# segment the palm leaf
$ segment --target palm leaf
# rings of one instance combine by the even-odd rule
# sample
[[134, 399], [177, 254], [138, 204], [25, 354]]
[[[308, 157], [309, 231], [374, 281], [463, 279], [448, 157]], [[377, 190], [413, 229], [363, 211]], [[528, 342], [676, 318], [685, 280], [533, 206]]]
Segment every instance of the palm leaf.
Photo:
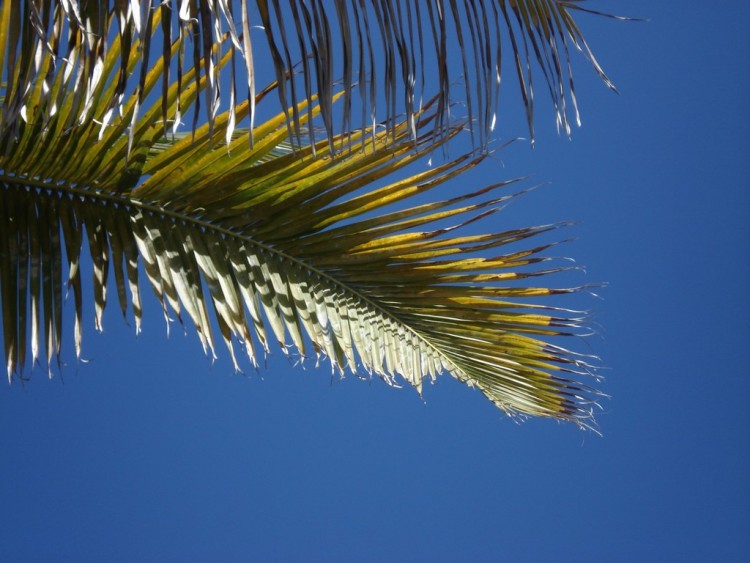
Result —
[[[479, 147], [486, 149], [491, 129], [495, 128], [503, 57], [512, 62], [511, 72], [518, 82], [533, 140], [534, 68], [540, 73], [554, 106], [558, 128], [570, 134], [571, 121], [580, 122], [570, 61], [570, 50], [581, 51], [609, 87], [614, 89], [588, 46], [572, 14], [576, 12], [595, 12], [584, 7], [582, 0], [431, 0], [354, 2], [313, 0], [256, 0], [253, 7], [243, 0], [239, 12], [231, 0], [115, 0], [73, 0], [55, 1], [25, 0], [3, 3], [1, 16], [0, 59], [11, 70], [3, 121], [6, 128], [24, 113], [27, 89], [42, 76], [45, 86], [39, 94], [50, 118], [58, 108], [54, 98], [69, 87], [76, 107], [69, 117], [84, 122], [95, 104], [109, 108], [102, 116], [106, 123], [115, 109], [124, 114], [122, 105], [131, 73], [136, 70], [138, 96], [135, 104], [134, 119], [146, 93], [160, 86], [162, 121], [176, 126], [186, 117], [184, 105], [168, 103], [169, 88], [176, 84], [178, 94], [190, 82], [181, 75], [186, 67], [208, 79], [202, 100], [195, 100], [192, 127], [198, 123], [201, 104], [211, 131], [219, 103], [229, 101], [229, 137], [237, 117], [232, 114], [241, 76], [245, 75], [250, 133], [255, 124], [256, 62], [272, 63], [278, 85], [277, 94], [295, 133], [294, 141], [302, 142], [301, 101], [312, 107], [313, 95], [318, 100], [323, 128], [331, 143], [335, 132], [346, 133], [356, 119], [360, 129], [382, 122], [391, 132], [402, 113], [414, 137], [416, 120], [427, 93], [438, 92], [434, 124], [436, 132], [445, 131], [450, 124], [455, 82], [464, 83], [457, 97], [465, 103], [467, 123], [477, 136]], [[46, 50], [69, 63], [67, 76], [53, 83], [54, 65], [42, 66], [40, 52]], [[219, 56], [211, 46], [225, 38], [231, 61], [222, 94]], [[163, 67], [150, 79], [143, 64], [137, 72], [138, 61], [160, 57]], [[345, 93], [337, 119], [330, 97], [336, 85]], [[121, 56], [104, 59], [115, 43]]]
[[[133, 315], [137, 332], [142, 318], [141, 291], [144, 276], [161, 303], [165, 318], [193, 323], [205, 352], [213, 354], [220, 336], [239, 370], [238, 346], [254, 365], [274, 342], [287, 353], [329, 358], [334, 370], [373, 374], [392, 384], [403, 380], [419, 389], [444, 372], [482, 391], [498, 407], [511, 414], [548, 416], [588, 425], [596, 392], [578, 380], [592, 372], [588, 359], [550, 343], [555, 336], [581, 333], [579, 314], [528, 300], [576, 290], [526, 286], [520, 281], [561, 271], [543, 254], [550, 244], [518, 245], [559, 226], [548, 225], [488, 234], [462, 233], [462, 227], [498, 211], [512, 195], [498, 192], [513, 181], [426, 203], [408, 201], [479, 165], [486, 153], [469, 154], [409, 176], [403, 172], [463, 129], [443, 122], [440, 97], [387, 127], [366, 127], [336, 134], [327, 126], [326, 107], [347, 102], [351, 85], [319, 102], [314, 93], [252, 129], [252, 144], [236, 127], [274, 87], [217, 115], [188, 135], [166, 135], [164, 118], [194, 106], [216, 83], [195, 64], [155, 96], [170, 57], [158, 57], [150, 68], [125, 53], [143, 53], [168, 11], [156, 9], [139, 32], [117, 34], [91, 58], [83, 38], [62, 65], [54, 43], [47, 48], [40, 33], [20, 52], [36, 55], [16, 60], [6, 53], [8, 79], [0, 116], [0, 287], [6, 367], [10, 381], [43, 357], [50, 368], [60, 358], [65, 331], [62, 318], [65, 289], [72, 292], [75, 312], [73, 346], [80, 357], [84, 278], [80, 267], [87, 248], [92, 266], [91, 284], [96, 323], [99, 328], [112, 284], [122, 313]], [[233, 52], [214, 42], [197, 58], [214, 60], [216, 71], [233, 61]], [[124, 97], [119, 64], [125, 59], [131, 74], [142, 64], [134, 94]], [[13, 35], [14, 11], [3, 4], [0, 34]], [[171, 55], [185, 51], [186, 34], [180, 34], [163, 50]], [[72, 22], [82, 14], [57, 12], [53, 20]], [[98, 67], [95, 84], [89, 79], [88, 64]], [[318, 140], [317, 123], [327, 132]]]

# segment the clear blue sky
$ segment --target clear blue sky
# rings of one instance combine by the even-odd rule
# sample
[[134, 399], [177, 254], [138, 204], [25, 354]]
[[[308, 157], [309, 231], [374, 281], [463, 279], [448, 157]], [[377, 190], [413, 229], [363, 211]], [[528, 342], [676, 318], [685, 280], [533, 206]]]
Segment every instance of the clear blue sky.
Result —
[[[589, 344], [607, 366], [600, 437], [548, 421], [511, 422], [479, 394], [446, 377], [426, 388], [423, 401], [412, 389], [392, 390], [379, 381], [331, 380], [328, 369], [292, 368], [277, 352], [259, 375], [234, 376], [225, 351], [214, 365], [203, 356], [194, 333], [165, 335], [163, 320], [153, 301], [138, 339], [111, 306], [102, 335], [94, 332], [91, 311], [83, 340], [89, 363], [77, 366], [69, 349], [67, 367], [51, 383], [39, 369], [29, 384], [0, 388], [0, 560], [7, 561], [404, 561], [750, 562], [750, 371], [748, 367], [750, 260], [750, 45], [747, 34], [750, 6], [746, 1], [672, 3], [637, 1], [592, 2], [590, 6], [650, 19], [650, 23], [624, 23], [588, 17], [581, 20], [585, 33], [622, 95], [610, 94], [583, 65], [576, 65], [583, 123], [571, 142], [557, 136], [547, 113], [539, 115], [537, 149], [518, 143], [499, 155], [503, 161], [470, 180], [476, 188], [494, 179], [526, 174], [551, 184], [513, 204], [493, 221], [519, 225], [575, 218], [580, 223], [562, 235], [578, 238], [562, 249], [587, 268], [582, 282], [608, 281], [599, 299], [579, 295], [574, 303], [593, 310], [599, 329]], [[524, 134], [523, 121], [508, 119], [503, 136]]]

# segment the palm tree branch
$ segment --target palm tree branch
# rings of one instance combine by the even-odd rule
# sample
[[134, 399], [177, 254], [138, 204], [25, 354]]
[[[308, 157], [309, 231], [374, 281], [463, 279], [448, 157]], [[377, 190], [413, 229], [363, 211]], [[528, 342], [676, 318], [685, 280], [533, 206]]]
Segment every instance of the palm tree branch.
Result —
[[[375, 223], [388, 230], [371, 242], [340, 232], [328, 253], [321, 244], [297, 248], [294, 242], [336, 231], [339, 222], [356, 232], [373, 221], [366, 216], [358, 226], [359, 207], [344, 204], [362, 187], [353, 173], [359, 161], [380, 163], [380, 167], [360, 167], [368, 182], [390, 175], [412, 161], [393, 157], [405, 147], [417, 154], [405, 122], [401, 124], [394, 148], [390, 132], [366, 132], [376, 140], [335, 159], [313, 157], [310, 149], [301, 149], [297, 159], [286, 162], [274, 176], [299, 189], [300, 166], [313, 168], [319, 191], [337, 193], [333, 202], [304, 186], [307, 196], [294, 201], [300, 217], [310, 217], [333, 207], [335, 220], [294, 222], [285, 218], [286, 201], [271, 199], [261, 206], [266, 225], [261, 231], [246, 225], [263, 224], [252, 205], [233, 210], [222, 207], [221, 202], [236, 199], [253, 185], [244, 184], [212, 199], [208, 208], [185, 210], [170, 188], [152, 187], [148, 198], [138, 197], [139, 187], [128, 194], [62, 182], [3, 174], [0, 178], [10, 208], [35, 207], [36, 228], [17, 225], [18, 233], [34, 228], [40, 229], [41, 256], [62, 256], [54, 235], [61, 227], [44, 219], [59, 216], [70, 263], [70, 286], [80, 286], [77, 256], [84, 239], [73, 232], [84, 228], [93, 263], [94, 298], [98, 325], [106, 302], [107, 272], [112, 267], [122, 310], [126, 284], [138, 287], [137, 268], [124, 269], [123, 257], [141, 257], [147, 277], [168, 316], [170, 309], [179, 319], [184, 311], [194, 323], [204, 348], [211, 353], [215, 347], [206, 304], [211, 301], [221, 335], [234, 356], [232, 340], [238, 338], [255, 362], [250, 328], [267, 349], [268, 326], [283, 349], [287, 349], [286, 334], [304, 356], [308, 342], [341, 369], [359, 365], [393, 383], [397, 374], [416, 387], [444, 371], [483, 390], [497, 405], [508, 411], [582, 420], [589, 413], [563, 393], [577, 386], [548, 372], [570, 364], [585, 372], [585, 362], [548, 352], [546, 344], [520, 335], [552, 336], [560, 333], [555, 324], [575, 329], [575, 319], [519, 312], [515, 303], [499, 302], [498, 298], [549, 295], [557, 290], [497, 286], [474, 276], [533, 263], [528, 252], [514, 252], [494, 258], [461, 258], [473, 252], [515, 243], [551, 228], [513, 230], [496, 235], [468, 235], [445, 238], [453, 229], [438, 228], [434, 233], [411, 230], [455, 215], [426, 213], [424, 222], [402, 221], [403, 214], [384, 214], [402, 230], [381, 219]], [[59, 270], [55, 269], [30, 285], [42, 288], [42, 296], [32, 294], [32, 305], [42, 302], [48, 360], [59, 354], [62, 283]], [[4, 311], [18, 319], [18, 304], [26, 299], [19, 293], [14, 305], [5, 305], [27, 259], [9, 247], [21, 237], [4, 234], [7, 262], [18, 271], [3, 270]], [[371, 212], [406, 199], [422, 189], [404, 189], [404, 179], [381, 188], [392, 195], [371, 206]], [[418, 174], [411, 184], [432, 189], [451, 176], [452, 168], [443, 166], [432, 172]], [[18, 367], [17, 343], [26, 339], [19, 326], [5, 329], [9, 369]], [[193, 197], [216, 189], [208, 181], [187, 176], [182, 189]], [[217, 177], [244, 155], [238, 152], [210, 165]], [[456, 214], [482, 214], [486, 201], [460, 207]], [[212, 149], [208, 139], [192, 145], [196, 156]], [[537, 391], [514, 392], [514, 380]], [[291, 189], [281, 182], [272, 193], [282, 196]], [[425, 147], [436, 141], [428, 134], [418, 137]], [[273, 230], [275, 209], [279, 209], [281, 229]], [[498, 383], [490, 367], [494, 361], [504, 383]], [[429, 115], [417, 125], [429, 129]], [[459, 168], [467, 165], [461, 158], [452, 165]], [[408, 215], [426, 211], [420, 204]], [[460, 204], [465, 196], [451, 199]], [[353, 269], [347, 257], [355, 258]], [[531, 395], [537, 393], [533, 409]]]
[[[572, 13], [601, 13], [580, 3], [563, 0], [483, 0], [434, 4], [427, 0], [399, 3], [381, 0], [368, 4], [256, 0], [254, 9], [243, 0], [241, 13], [235, 14], [228, 0], [175, 3], [110, 2], [22, 2], [4, 3], [0, 17], [0, 64], [13, 79], [9, 84], [2, 115], [5, 123], [15, 122], [23, 107], [20, 101], [37, 77], [43, 76], [34, 98], [43, 104], [70, 88], [76, 95], [67, 96], [69, 116], [83, 120], [90, 111], [123, 112], [122, 99], [133, 74], [140, 95], [131, 110], [137, 116], [139, 103], [161, 83], [161, 101], [154, 108], [161, 116], [161, 129], [180, 122], [187, 106], [169, 102], [173, 87], [180, 93], [190, 82], [187, 73], [208, 80], [202, 103], [209, 131], [213, 132], [216, 106], [224, 100], [218, 84], [225, 66], [230, 100], [234, 102], [241, 74], [235, 70], [241, 57], [247, 82], [247, 117], [254, 140], [256, 112], [256, 61], [271, 61], [278, 86], [277, 93], [295, 142], [315, 145], [313, 131], [302, 126], [303, 102], [309, 107], [317, 96], [324, 133], [331, 151], [334, 134], [355, 129], [363, 130], [381, 121], [390, 132], [402, 112], [413, 135], [417, 116], [428, 93], [438, 91], [435, 132], [448, 130], [455, 95], [450, 90], [460, 78], [469, 126], [477, 137], [479, 147], [486, 148], [496, 122], [504, 47], [509, 47], [533, 137], [534, 102], [532, 61], [545, 80], [560, 128], [569, 134], [569, 105], [579, 121], [570, 62], [569, 41], [586, 57], [608, 87], [615, 89], [591, 51]], [[154, 53], [162, 68], [149, 73], [140, 60]], [[337, 120], [331, 94], [339, 87], [344, 93], [342, 108]], [[228, 140], [241, 117], [230, 108], [226, 133]], [[59, 74], [52, 70], [57, 61], [67, 61], [68, 71]], [[351, 126], [359, 104], [359, 126]], [[261, 24], [264, 32], [256, 34], [253, 27]], [[197, 126], [198, 113], [193, 116], [193, 129]], [[352, 95], [359, 82], [359, 96]], [[67, 29], [68, 41], [61, 35]]]
[[[550, 242], [523, 249], [529, 239], [555, 230], [563, 225], [544, 225], [489, 234], [469, 233], [482, 219], [499, 213], [513, 196], [495, 193], [516, 181], [501, 181], [471, 193], [411, 202], [481, 163], [486, 153], [472, 153], [413, 174], [406, 169], [459, 133], [465, 123], [446, 124], [442, 97], [421, 103], [402, 118], [336, 134], [329, 114], [337, 101], [349, 107], [351, 84], [338, 94], [327, 88], [321, 100], [311, 88], [290, 108], [255, 126], [251, 134], [236, 127], [272, 89], [284, 90], [284, 80], [226, 112], [214, 115], [190, 134], [164, 135], [166, 121], [204, 100], [209, 107], [216, 103], [216, 74], [235, 57], [219, 43], [201, 44], [190, 67], [156, 96], [158, 83], [167, 75], [170, 59], [184, 50], [188, 29], [210, 37], [212, 17], [199, 10], [196, 25], [180, 20], [180, 33], [152, 64], [124, 54], [129, 48], [144, 54], [167, 10], [149, 11], [148, 26], [123, 12], [109, 12], [106, 18], [127, 22], [105, 50], [102, 37], [86, 35], [75, 23], [76, 11], [64, 14], [59, 6], [52, 20], [69, 22], [72, 47], [64, 64], [55, 52], [61, 32], [28, 36], [26, 27], [9, 35], [1, 62], [10, 74], [0, 108], [0, 285], [6, 365], [9, 379], [22, 375], [26, 361], [61, 362], [65, 286], [74, 294], [74, 351], [81, 356], [84, 284], [81, 267], [84, 245], [90, 254], [95, 327], [101, 329], [109, 288], [113, 285], [122, 315], [132, 311], [137, 332], [142, 324], [141, 278], [143, 274], [160, 302], [166, 320], [192, 321], [205, 352], [214, 355], [216, 327], [238, 370], [237, 342], [257, 365], [257, 343], [267, 354], [274, 339], [286, 353], [292, 345], [303, 356], [328, 356], [335, 370], [366, 371], [394, 384], [400, 377], [418, 389], [444, 371], [477, 388], [508, 414], [550, 416], [587, 425], [597, 393], [578, 380], [595, 371], [590, 359], [549, 343], [557, 336], [583, 334], [581, 314], [533, 300], [574, 292], [576, 288], [526, 287], [525, 280], [562, 272], [567, 266], [547, 266]], [[393, 11], [376, 15], [382, 31], [403, 47], [408, 35]], [[324, 11], [301, 13], [302, 33], [318, 33], [328, 25]], [[134, 93], [124, 97], [120, 80], [122, 64], [139, 77]], [[14, 58], [18, 41], [41, 48], [39, 58]], [[526, 26], [544, 12], [523, 10], [511, 2]], [[109, 29], [102, 13], [80, 12], [100, 29]], [[0, 23], [11, 24], [19, 13], [5, 3]], [[243, 39], [229, 31], [219, 39], [236, 47]], [[472, 15], [471, 42], [478, 46], [479, 21]], [[319, 138], [315, 124], [322, 122], [325, 135]]]

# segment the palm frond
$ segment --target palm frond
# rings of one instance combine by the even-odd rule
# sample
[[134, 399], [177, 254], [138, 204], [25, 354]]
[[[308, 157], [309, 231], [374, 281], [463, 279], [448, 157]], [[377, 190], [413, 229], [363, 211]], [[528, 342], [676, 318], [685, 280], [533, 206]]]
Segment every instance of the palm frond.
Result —
[[[578, 11], [599, 13], [583, 7], [583, 0], [430, 0], [357, 2], [306, 0], [240, 2], [240, 9], [230, 0], [53, 1], [4, 2], [0, 14], [0, 59], [6, 66], [9, 79], [2, 119], [6, 129], [28, 110], [23, 98], [39, 76], [44, 78], [38, 101], [45, 102], [48, 120], [57, 109], [57, 96], [69, 87], [74, 93], [76, 110], [70, 117], [84, 123], [95, 104], [106, 105], [105, 124], [117, 110], [121, 115], [130, 75], [136, 70], [138, 97], [132, 114], [135, 118], [146, 94], [153, 90], [161, 97], [162, 122], [177, 127], [185, 117], [185, 106], [168, 102], [170, 88], [176, 83], [178, 95], [188, 83], [182, 73], [189, 71], [208, 80], [202, 99], [195, 102], [192, 129], [198, 124], [202, 105], [211, 130], [220, 103], [228, 101], [230, 125], [238, 122], [232, 113], [239, 89], [247, 92], [249, 132], [254, 131], [257, 61], [274, 66], [279, 100], [295, 133], [293, 140], [301, 143], [301, 116], [297, 105], [304, 100], [311, 108], [313, 95], [319, 102], [322, 125], [330, 143], [335, 134], [383, 123], [391, 131], [403, 113], [414, 137], [416, 118], [426, 98], [439, 91], [434, 129], [443, 132], [450, 125], [453, 102], [465, 102], [468, 124], [484, 149], [496, 124], [503, 58], [507, 58], [522, 94], [532, 138], [535, 96], [533, 75], [539, 71], [554, 106], [558, 128], [569, 134], [572, 122], [580, 122], [569, 55], [572, 49], [582, 52], [609, 87], [614, 89], [587, 44], [572, 14]], [[146, 66], [138, 62], [161, 58], [160, 85], [149, 79]], [[345, 92], [338, 115], [331, 102], [331, 93], [338, 88]], [[106, 55], [115, 46], [120, 56], [106, 63], [119, 69], [104, 68]], [[222, 80], [219, 61], [225, 53], [231, 61]], [[42, 51], [54, 54], [52, 64], [43, 64]], [[212, 46], [226, 38], [225, 52], [216, 52]], [[66, 72], [56, 74], [54, 67], [64, 61]], [[464, 84], [459, 94], [452, 94], [457, 81]], [[241, 89], [239, 83], [243, 76], [248, 81]]]
[[[144, 276], [160, 301], [165, 317], [193, 323], [206, 353], [213, 353], [220, 336], [240, 370], [235, 348], [243, 348], [252, 365], [275, 341], [283, 350], [330, 358], [334, 369], [373, 374], [392, 384], [402, 379], [417, 388], [445, 372], [477, 388], [505, 412], [552, 417], [588, 425], [596, 392], [578, 380], [592, 371], [586, 359], [549, 342], [560, 334], [580, 334], [578, 314], [532, 302], [534, 298], [576, 290], [525, 286], [522, 281], [563, 269], [549, 265], [541, 243], [519, 251], [518, 244], [557, 227], [549, 225], [490, 234], [463, 233], [460, 228], [497, 211], [510, 196], [497, 193], [511, 181], [430, 203], [408, 203], [409, 197], [424, 194], [482, 162], [482, 154], [470, 154], [403, 178], [398, 174], [459, 132], [461, 126], [441, 126], [439, 101], [428, 101], [413, 116], [384, 127], [358, 129], [280, 151], [294, 134], [286, 124], [290, 109], [254, 127], [252, 145], [232, 124], [248, 116], [254, 104], [241, 103], [182, 138], [164, 137], [163, 100], [169, 116], [196, 103], [213, 85], [206, 75], [188, 70], [160, 96], [148, 96], [167, 71], [161, 57], [147, 70], [136, 92], [122, 101], [122, 116], [112, 115], [108, 92], [118, 90], [118, 65], [126, 42], [143, 49], [143, 36], [116, 37], [100, 61], [101, 74], [89, 101], [68, 75], [66, 64], [89, 64], [82, 50], [56, 71], [54, 49], [43, 49], [32, 64], [37, 80], [20, 80], [23, 65], [15, 64], [7, 87], [0, 131], [0, 289], [6, 369], [11, 380], [44, 356], [49, 366], [60, 358], [65, 330], [62, 317], [65, 289], [72, 291], [75, 314], [72, 345], [80, 356], [84, 281], [81, 266], [86, 247], [91, 258], [95, 321], [99, 327], [112, 284], [123, 314], [132, 313], [137, 331], [142, 317], [141, 280]], [[313, 128], [324, 107], [313, 96], [294, 105], [300, 128]], [[233, 56], [212, 45], [218, 69]], [[345, 102], [348, 90], [330, 95], [330, 103]], [[176, 37], [169, 52], [180, 52], [185, 39]], [[159, 24], [159, 15], [153, 15], [150, 33]], [[336, 156], [323, 156], [331, 145]]]

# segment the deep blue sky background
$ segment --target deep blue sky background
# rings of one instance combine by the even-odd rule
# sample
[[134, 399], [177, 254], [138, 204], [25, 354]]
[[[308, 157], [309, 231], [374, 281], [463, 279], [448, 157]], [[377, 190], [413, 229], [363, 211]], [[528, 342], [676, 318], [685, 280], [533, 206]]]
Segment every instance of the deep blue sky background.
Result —
[[[393, 390], [379, 381], [331, 380], [328, 368], [292, 369], [278, 352], [259, 375], [234, 376], [225, 351], [214, 365], [203, 356], [194, 334], [174, 330], [168, 340], [159, 310], [152, 306], [138, 339], [111, 306], [103, 334], [94, 333], [91, 312], [83, 340], [89, 363], [77, 366], [69, 349], [67, 368], [50, 383], [39, 369], [29, 384], [0, 388], [0, 558], [4, 561], [525, 561], [626, 562], [639, 561], [750, 562], [750, 371], [746, 360], [750, 335], [750, 143], [750, 44], [747, 33], [750, 5], [746, 2], [591, 2], [591, 6], [651, 19], [650, 23], [621, 23], [589, 17], [580, 19], [585, 34], [622, 94], [613, 96], [582, 63], [576, 67], [584, 123], [570, 142], [556, 135], [549, 114], [539, 114], [537, 149], [519, 142], [498, 155], [504, 165], [491, 165], [462, 185], [480, 186], [500, 178], [529, 174], [551, 184], [515, 203], [496, 218], [498, 228], [567, 219], [580, 220], [565, 236], [578, 237], [563, 250], [587, 268], [579, 282], [609, 281], [599, 300], [582, 294], [572, 303], [591, 309], [600, 328], [589, 344], [608, 367], [603, 388], [611, 397], [598, 417], [603, 437], [549, 421], [510, 422], [478, 393], [446, 377], [426, 388], [423, 400], [411, 389]], [[522, 119], [502, 122], [504, 137], [525, 134]], [[504, 106], [505, 117], [519, 108]]]

